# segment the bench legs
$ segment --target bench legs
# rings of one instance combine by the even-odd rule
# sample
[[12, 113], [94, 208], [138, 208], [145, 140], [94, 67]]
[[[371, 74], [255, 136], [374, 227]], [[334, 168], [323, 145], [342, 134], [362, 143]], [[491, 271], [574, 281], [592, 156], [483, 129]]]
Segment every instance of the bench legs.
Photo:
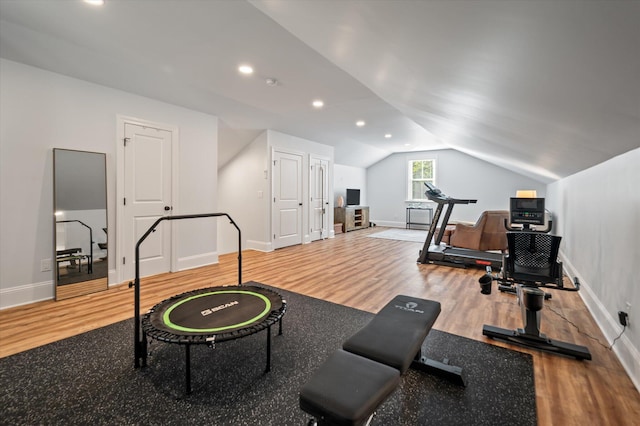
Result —
[[411, 368], [429, 373], [430, 374], [446, 379], [459, 386], [466, 386], [466, 382], [463, 373], [463, 368], [455, 366], [449, 364], [449, 360], [445, 359], [441, 362], [422, 356], [421, 351], [419, 351], [416, 356], [411, 365]]

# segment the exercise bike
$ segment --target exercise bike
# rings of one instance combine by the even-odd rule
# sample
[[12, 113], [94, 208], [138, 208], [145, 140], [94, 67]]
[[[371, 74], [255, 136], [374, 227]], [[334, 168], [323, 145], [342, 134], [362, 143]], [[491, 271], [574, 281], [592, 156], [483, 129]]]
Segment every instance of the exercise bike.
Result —
[[[546, 232], [535, 232], [528, 227], [531, 223], [543, 224], [545, 216], [544, 199], [515, 199], [511, 198], [511, 222], [524, 225], [520, 231], [511, 230], [507, 233], [508, 253], [503, 256], [503, 267], [500, 274], [493, 276], [490, 265], [486, 269], [487, 273], [479, 279], [482, 294], [490, 294], [493, 280], [498, 281], [500, 290], [512, 292], [516, 294], [521, 309], [524, 327], [512, 330], [487, 325], [483, 325], [483, 335], [493, 338], [553, 353], [590, 360], [591, 355], [587, 347], [551, 339], [540, 332], [541, 312], [545, 299], [549, 298], [541, 288], [547, 288], [568, 291], [579, 291], [579, 283], [576, 278], [574, 287], [565, 287], [563, 281], [563, 272], [562, 263], [557, 260], [561, 237], [549, 234], [549, 225]], [[517, 207], [528, 206], [527, 212]]]

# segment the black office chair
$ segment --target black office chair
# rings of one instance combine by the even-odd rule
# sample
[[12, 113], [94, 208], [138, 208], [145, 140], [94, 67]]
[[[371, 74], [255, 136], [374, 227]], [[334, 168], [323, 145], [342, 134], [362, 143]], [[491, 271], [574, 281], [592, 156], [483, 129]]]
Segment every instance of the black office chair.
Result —
[[591, 359], [591, 354], [586, 347], [549, 339], [546, 335], [540, 332], [541, 311], [544, 305], [545, 293], [540, 287], [571, 291], [579, 291], [579, 285], [573, 288], [565, 288], [563, 282], [563, 272], [562, 263], [557, 260], [561, 237], [544, 233], [528, 232], [508, 232], [507, 237], [509, 249], [508, 255], [504, 255], [502, 276], [492, 276], [488, 267], [486, 275], [480, 278], [481, 292], [485, 294], [491, 294], [491, 282], [496, 279], [502, 287], [512, 287], [517, 295], [519, 305], [521, 306], [524, 328], [514, 330], [510, 330], [488, 325], [483, 325], [483, 335], [493, 338], [510, 342], [550, 352], [571, 356], [579, 359]]

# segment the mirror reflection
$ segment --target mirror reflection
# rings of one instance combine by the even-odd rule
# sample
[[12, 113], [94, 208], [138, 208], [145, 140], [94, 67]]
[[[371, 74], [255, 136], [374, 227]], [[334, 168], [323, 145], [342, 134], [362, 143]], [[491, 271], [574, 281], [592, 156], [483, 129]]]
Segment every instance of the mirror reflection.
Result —
[[54, 178], [55, 258], [54, 273], [56, 288], [56, 299], [59, 300], [103, 290], [108, 287], [108, 266], [106, 172], [106, 154], [91, 152], [61, 149], [55, 148], [54, 153]]

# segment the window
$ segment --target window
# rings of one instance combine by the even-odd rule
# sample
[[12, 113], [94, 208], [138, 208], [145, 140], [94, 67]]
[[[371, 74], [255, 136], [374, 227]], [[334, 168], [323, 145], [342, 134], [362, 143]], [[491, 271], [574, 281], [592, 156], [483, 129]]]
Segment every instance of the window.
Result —
[[408, 200], [417, 201], [427, 200], [425, 194], [426, 188], [424, 183], [428, 182], [435, 185], [435, 160], [431, 159], [427, 160], [410, 160], [408, 164]]

